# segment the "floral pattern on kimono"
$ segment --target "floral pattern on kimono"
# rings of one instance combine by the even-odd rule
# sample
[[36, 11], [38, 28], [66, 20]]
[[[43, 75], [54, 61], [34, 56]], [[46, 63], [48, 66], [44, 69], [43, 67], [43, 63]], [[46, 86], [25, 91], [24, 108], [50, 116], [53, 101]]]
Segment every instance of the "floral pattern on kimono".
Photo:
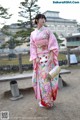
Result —
[[54, 66], [58, 64], [58, 58], [57, 60], [58, 54], [58, 44], [56, 39], [53, 33], [46, 27], [43, 27], [39, 30], [37, 30], [37, 29], [32, 32], [30, 38], [30, 60], [33, 60], [33, 73], [32, 82], [35, 93], [35, 95], [36, 99], [41, 100], [42, 105], [46, 106], [47, 107], [52, 107], [54, 102], [54, 100], [56, 100], [57, 93], [58, 87], [58, 76], [57, 76], [54, 78], [48, 81], [47, 80], [46, 78], [50, 70], [51, 70], [55, 67]]

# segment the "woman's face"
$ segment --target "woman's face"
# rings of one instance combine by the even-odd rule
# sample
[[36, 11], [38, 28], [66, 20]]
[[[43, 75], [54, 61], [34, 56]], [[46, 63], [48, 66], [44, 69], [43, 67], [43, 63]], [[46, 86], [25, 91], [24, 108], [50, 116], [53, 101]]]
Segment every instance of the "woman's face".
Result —
[[42, 26], [45, 24], [46, 20], [44, 18], [40, 18], [37, 23], [37, 25]]

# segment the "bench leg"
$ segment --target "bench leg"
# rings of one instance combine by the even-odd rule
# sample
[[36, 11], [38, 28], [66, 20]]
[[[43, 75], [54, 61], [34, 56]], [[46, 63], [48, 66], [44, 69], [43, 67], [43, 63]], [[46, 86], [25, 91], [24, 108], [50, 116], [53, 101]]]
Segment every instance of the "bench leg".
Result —
[[19, 91], [18, 85], [16, 80], [12, 80], [10, 83], [11, 92], [12, 96], [10, 99], [13, 100], [17, 100], [23, 97], [24, 96], [20, 94]]
[[63, 81], [61, 75], [60, 77], [60, 73], [59, 76], [58, 87], [59, 89], [63, 88]]
[[65, 86], [63, 87], [67, 86], [67, 84], [62, 78], [60, 74], [59, 73], [59, 77], [58, 86], [60, 90], [63, 86]]

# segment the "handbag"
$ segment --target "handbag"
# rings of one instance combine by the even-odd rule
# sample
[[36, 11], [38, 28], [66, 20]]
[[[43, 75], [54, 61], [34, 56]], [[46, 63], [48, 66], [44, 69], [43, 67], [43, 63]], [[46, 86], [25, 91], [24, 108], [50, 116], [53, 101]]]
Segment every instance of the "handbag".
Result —
[[58, 75], [61, 69], [59, 65], [57, 65], [48, 73], [47, 77], [47, 81], [48, 80], [52, 79]]

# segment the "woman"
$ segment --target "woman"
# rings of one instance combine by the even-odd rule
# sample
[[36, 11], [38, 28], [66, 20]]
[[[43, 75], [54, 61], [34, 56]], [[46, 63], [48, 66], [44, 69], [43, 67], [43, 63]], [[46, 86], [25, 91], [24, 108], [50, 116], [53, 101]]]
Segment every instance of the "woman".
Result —
[[37, 26], [37, 28], [31, 33], [30, 40], [30, 61], [33, 61], [33, 75], [32, 79], [33, 87], [35, 92], [35, 96], [38, 101], [39, 99], [39, 105], [40, 107], [44, 107], [48, 108], [53, 106], [54, 100], [56, 99], [58, 87], [58, 76], [57, 76], [53, 79], [47, 81], [47, 76], [50, 70], [51, 70], [55, 67], [54, 66], [58, 65], [58, 58], [57, 60], [58, 54], [58, 44], [56, 39], [53, 33], [46, 27], [44, 27], [44, 25], [46, 21], [46, 17], [42, 14], [37, 14], [39, 15], [36, 15], [35, 19], [35, 23]]

